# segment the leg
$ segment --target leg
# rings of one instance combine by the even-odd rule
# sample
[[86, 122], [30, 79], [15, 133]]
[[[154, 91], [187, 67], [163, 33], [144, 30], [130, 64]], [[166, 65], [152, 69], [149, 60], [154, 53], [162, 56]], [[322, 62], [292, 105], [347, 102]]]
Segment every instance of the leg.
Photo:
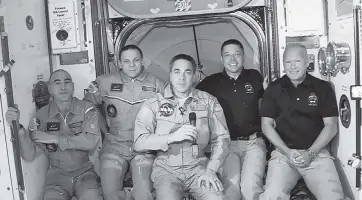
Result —
[[103, 200], [103, 199], [99, 185], [97, 181], [97, 176], [96, 172], [92, 170], [86, 172], [75, 179], [75, 196], [76, 196], [78, 200]]
[[47, 173], [45, 183], [45, 185], [44, 200], [70, 200], [71, 198], [73, 184], [72, 183], [72, 177], [65, 176], [59, 171], [55, 170], [51, 168]]
[[242, 165], [240, 179], [241, 180], [240, 185], [242, 199], [249, 200], [258, 200], [260, 195], [263, 191], [263, 177], [265, 172], [266, 160], [266, 149], [265, 144], [262, 138], [258, 138], [249, 142], [245, 151], [242, 159]]
[[154, 199], [152, 193], [153, 187], [151, 179], [152, 167], [152, 166], [155, 156], [150, 154], [139, 154], [135, 156], [135, 158], [131, 160], [131, 168], [133, 184], [133, 189], [132, 194], [135, 200], [152, 200]]
[[225, 199], [225, 197], [222, 191], [220, 192], [216, 191], [212, 186], [210, 190], [204, 187], [199, 187], [198, 182], [199, 177], [204, 173], [206, 169], [205, 168], [200, 166], [195, 168], [191, 171], [189, 177], [191, 178], [190, 179], [186, 181], [185, 185], [188, 186], [189, 190], [189, 191], [193, 197], [197, 200], [221, 200]]
[[333, 159], [327, 150], [322, 150], [315, 158], [312, 162], [308, 167], [303, 169], [299, 169], [305, 181], [307, 186], [310, 190], [315, 196], [319, 200], [343, 200], [344, 196], [342, 186], [336, 169], [334, 163]]
[[240, 164], [240, 160], [239, 156], [231, 152], [226, 158], [222, 167], [221, 171], [221, 181], [223, 185], [224, 189], [225, 195], [228, 199], [229, 200], [240, 200], [241, 198], [240, 185], [240, 173], [241, 169]]
[[176, 175], [170, 173], [163, 168], [158, 166], [153, 167], [152, 175], [153, 185], [155, 189], [156, 193], [156, 199], [159, 200], [181, 200], [184, 190], [182, 187], [182, 182], [178, 179]]
[[290, 200], [290, 193], [293, 188], [296, 184], [300, 177], [299, 172], [292, 166], [288, 163], [287, 158], [278, 151], [274, 150], [271, 155], [271, 158], [268, 165], [267, 179], [266, 180], [265, 190], [260, 196], [260, 200]]
[[109, 155], [102, 155], [101, 162], [101, 182], [104, 198], [106, 200], [121, 200], [125, 199], [125, 194], [123, 190], [123, 182], [128, 166], [128, 161], [118, 156], [115, 156], [111, 154], [107, 154]]

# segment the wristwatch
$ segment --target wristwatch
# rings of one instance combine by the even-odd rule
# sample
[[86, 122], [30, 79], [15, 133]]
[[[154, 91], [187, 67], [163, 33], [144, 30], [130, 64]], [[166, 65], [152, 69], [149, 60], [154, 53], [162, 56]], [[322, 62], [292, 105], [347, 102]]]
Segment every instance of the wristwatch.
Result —
[[316, 152], [315, 152], [310, 149], [307, 150], [307, 151], [312, 158], [314, 158], [316, 156]]

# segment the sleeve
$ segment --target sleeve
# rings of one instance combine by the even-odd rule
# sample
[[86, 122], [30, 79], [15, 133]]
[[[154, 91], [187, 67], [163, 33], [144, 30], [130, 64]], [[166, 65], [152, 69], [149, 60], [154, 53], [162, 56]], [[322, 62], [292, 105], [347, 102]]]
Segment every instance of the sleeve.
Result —
[[78, 135], [74, 136], [59, 136], [59, 140], [58, 145], [61, 150], [73, 149], [86, 150], [93, 150], [97, 143], [101, 138], [100, 132], [98, 124], [98, 114], [96, 110], [93, 106], [92, 106], [87, 109], [86, 110], [84, 114], [84, 120], [82, 126], [82, 131], [83, 132]]
[[210, 106], [209, 125], [211, 132], [211, 153], [210, 160], [208, 163], [207, 168], [214, 171], [218, 171], [219, 167], [223, 164], [226, 157], [229, 153], [230, 137], [225, 118], [224, 113], [221, 106], [215, 97], [211, 102]]
[[260, 100], [263, 96], [265, 91], [264, 90], [264, 85], [263, 87], [264, 81], [264, 79], [262, 75], [259, 71], [256, 71], [257, 75], [257, 79], [255, 80], [258, 80], [258, 97]]
[[320, 102], [318, 103], [320, 107], [319, 109], [321, 117], [334, 117], [339, 116], [338, 111], [338, 106], [337, 104], [335, 92], [334, 92], [330, 83], [326, 83], [324, 89], [320, 92], [322, 93]]
[[[20, 150], [22, 158], [26, 161], [32, 161], [40, 155], [45, 152], [45, 145], [43, 144], [33, 142], [30, 136], [30, 132], [27, 130], [23, 128], [18, 130], [21, 131], [25, 131], [24, 136], [25, 137], [21, 140], [20, 141]], [[41, 131], [45, 131], [44, 124], [43, 126], [41, 125], [45, 123], [43, 122], [42, 122], [39, 116], [39, 113], [36, 113], [34, 117], [40, 120], [40, 124], [39, 129]]]
[[151, 101], [147, 100], [142, 106], [137, 116], [135, 121], [134, 140], [134, 150], [138, 152], [146, 152], [154, 150], [159, 150], [166, 151], [168, 148], [168, 143], [166, 137], [155, 135], [155, 132], [157, 124], [156, 117], [156, 113], [152, 109]]
[[260, 116], [263, 117], [267, 117], [275, 119], [275, 118], [277, 114], [277, 99], [275, 98], [276, 94], [274, 93], [278, 92], [276, 90], [277, 86], [275, 85], [270, 85], [266, 90], [263, 96], [261, 101], [260, 112]]
[[101, 88], [101, 82], [99, 78], [95, 79], [97, 80], [91, 82], [88, 89], [87, 90], [83, 99], [83, 100], [88, 101], [94, 104], [94, 105], [98, 105], [102, 103], [103, 99], [103, 92]]

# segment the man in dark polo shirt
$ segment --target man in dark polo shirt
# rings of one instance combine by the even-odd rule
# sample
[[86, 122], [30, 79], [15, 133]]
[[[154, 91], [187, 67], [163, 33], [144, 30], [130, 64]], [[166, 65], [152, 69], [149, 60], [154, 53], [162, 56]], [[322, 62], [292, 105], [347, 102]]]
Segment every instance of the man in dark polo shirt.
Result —
[[259, 195], [263, 192], [263, 175], [265, 171], [266, 159], [266, 149], [261, 130], [261, 120], [259, 114], [259, 100], [262, 96], [264, 92], [263, 85], [263, 78], [257, 70], [251, 69], [244, 69], [244, 49], [241, 43], [237, 40], [232, 39], [224, 42], [221, 47], [221, 58], [224, 68], [223, 72], [211, 75], [198, 84], [197, 88], [205, 91], [215, 96], [220, 103], [224, 111], [231, 139], [230, 153], [224, 164], [222, 174], [225, 193], [229, 200], [251, 200], [258, 199]]
[[334, 164], [333, 160], [326, 147], [337, 132], [338, 112], [335, 94], [331, 86], [328, 82], [319, 79], [307, 74], [308, 58], [307, 50], [304, 46], [297, 44], [288, 44], [284, 52], [283, 62], [286, 75], [270, 84], [265, 93], [262, 100], [260, 112], [262, 119], [262, 129], [264, 134], [276, 148], [272, 153], [268, 166], [267, 178], [265, 187], [265, 191], [260, 197], [261, 200], [279, 199], [284, 200], [289, 200], [291, 191], [301, 177], [303, 177], [307, 186], [318, 200], [339, 200], [344, 199], [344, 195], [339, 177]]

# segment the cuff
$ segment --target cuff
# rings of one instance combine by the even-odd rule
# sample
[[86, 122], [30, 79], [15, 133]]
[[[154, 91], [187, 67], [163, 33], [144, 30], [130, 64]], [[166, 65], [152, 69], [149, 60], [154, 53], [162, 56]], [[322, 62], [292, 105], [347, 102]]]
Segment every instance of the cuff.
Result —
[[218, 171], [220, 164], [220, 162], [215, 160], [211, 160], [208, 162], [207, 169], [209, 169], [216, 172]]
[[70, 148], [69, 145], [68, 139], [67, 138], [63, 136], [59, 136], [58, 139], [58, 147], [62, 150], [64, 151], [65, 150]]

